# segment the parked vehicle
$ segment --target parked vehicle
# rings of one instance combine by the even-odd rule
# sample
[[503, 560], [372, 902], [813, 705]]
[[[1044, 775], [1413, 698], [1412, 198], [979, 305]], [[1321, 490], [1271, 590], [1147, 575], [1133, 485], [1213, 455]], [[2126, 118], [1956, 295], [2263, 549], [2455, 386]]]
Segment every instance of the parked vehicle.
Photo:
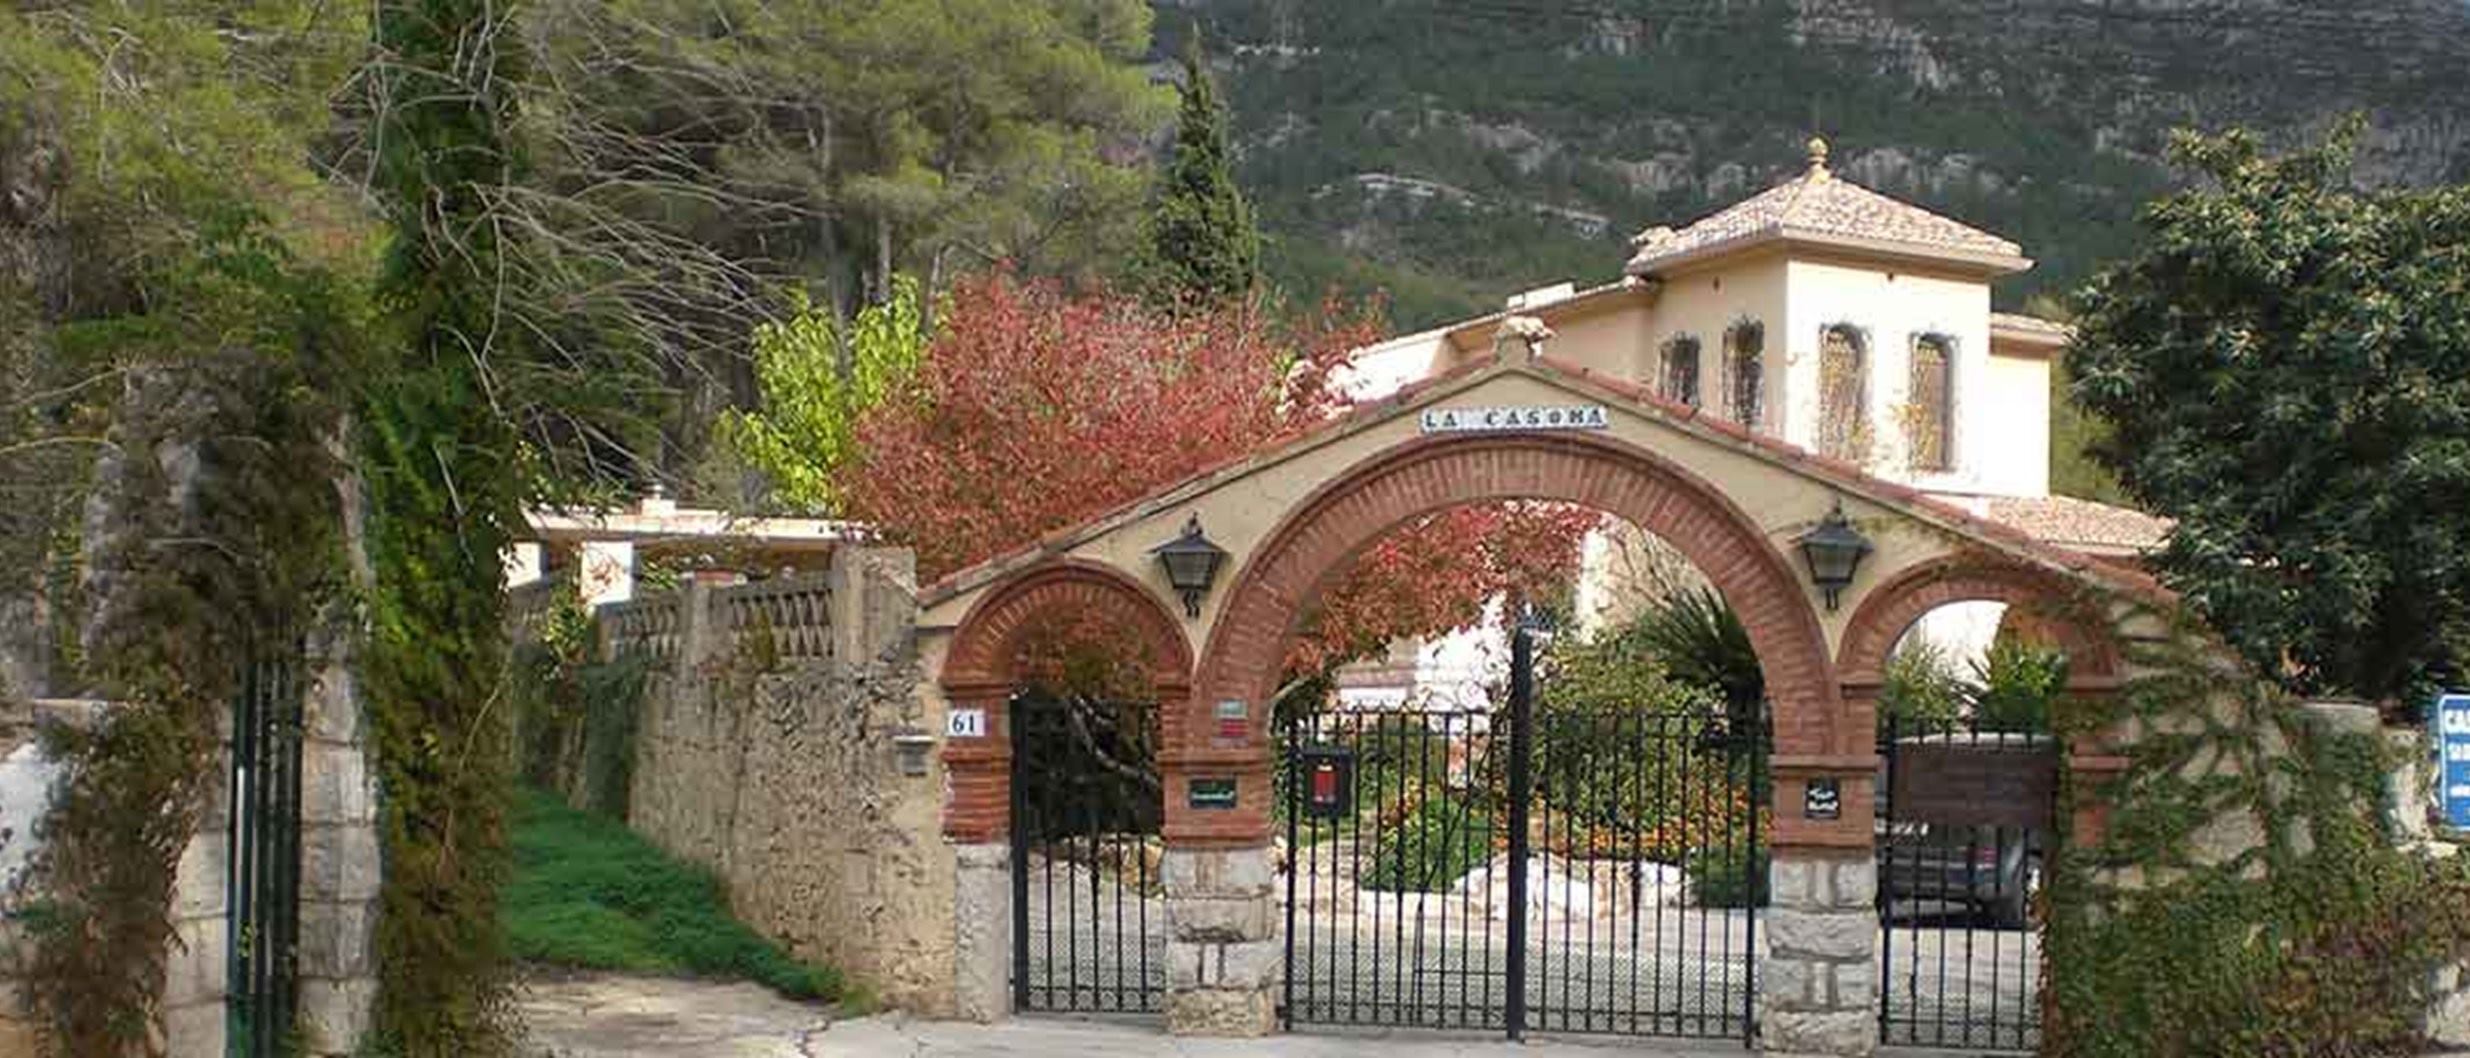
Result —
[[2040, 833], [2036, 830], [1918, 823], [1881, 824], [1877, 851], [1880, 896], [1888, 912], [1907, 916], [1922, 911], [1920, 904], [1955, 905], [1988, 917], [2004, 928], [2022, 928], [2029, 919], [2031, 903], [2041, 884], [2044, 855]]

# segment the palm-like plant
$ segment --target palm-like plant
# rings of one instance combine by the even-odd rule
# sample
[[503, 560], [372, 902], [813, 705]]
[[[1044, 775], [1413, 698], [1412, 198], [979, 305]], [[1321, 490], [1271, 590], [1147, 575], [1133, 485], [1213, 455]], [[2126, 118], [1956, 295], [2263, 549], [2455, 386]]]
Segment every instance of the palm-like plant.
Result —
[[1639, 648], [1661, 662], [1667, 673], [1677, 682], [1708, 688], [1721, 695], [1729, 731], [1751, 731], [1761, 716], [1765, 682], [1755, 649], [1736, 613], [1714, 589], [1704, 587], [1675, 594], [1644, 611], [1623, 634], [1636, 637]]

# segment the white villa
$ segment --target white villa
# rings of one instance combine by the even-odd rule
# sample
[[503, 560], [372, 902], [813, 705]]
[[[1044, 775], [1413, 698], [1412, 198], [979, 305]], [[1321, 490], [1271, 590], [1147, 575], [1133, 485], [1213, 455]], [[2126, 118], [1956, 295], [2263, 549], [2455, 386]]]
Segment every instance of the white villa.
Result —
[[[1992, 311], [1992, 283], [2032, 267], [2016, 243], [1843, 180], [1828, 170], [1825, 141], [1811, 140], [1807, 170], [1790, 180], [1678, 229], [1656, 226], [1638, 234], [1620, 280], [1584, 290], [1566, 282], [1511, 297], [1502, 311], [1366, 347], [1355, 356], [1346, 383], [1355, 396], [1370, 398], [1491, 353], [1501, 329], [1544, 327], [1553, 355], [1753, 430], [1849, 463], [2059, 545], [2127, 561], [2159, 541], [2167, 524], [2143, 513], [2049, 493], [2050, 360], [2067, 344], [2067, 328], [2043, 319]], [[1453, 636], [1350, 673], [1341, 694], [1356, 704], [1395, 701], [1413, 686], [1444, 696], [1485, 669], [1499, 632]], [[1924, 633], [1962, 652], [1985, 646], [1999, 618], [1995, 603], [1933, 613]], [[1619, 543], [1591, 539], [1580, 588], [1582, 620], [1612, 590], [1606, 561]]]

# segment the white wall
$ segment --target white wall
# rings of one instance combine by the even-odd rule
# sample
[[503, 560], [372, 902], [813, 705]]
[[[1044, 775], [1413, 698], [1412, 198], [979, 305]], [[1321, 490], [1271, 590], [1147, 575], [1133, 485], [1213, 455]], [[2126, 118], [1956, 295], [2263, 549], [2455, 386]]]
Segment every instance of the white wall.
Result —
[[[2028, 494], [2047, 490], [2046, 391], [2027, 392], [2019, 374], [1989, 357], [1989, 286], [1983, 282], [1899, 273], [1877, 267], [1795, 259], [1788, 267], [1788, 323], [1782, 335], [1769, 333], [1769, 346], [1788, 348], [1787, 401], [1781, 436], [1794, 443], [1816, 448], [1819, 414], [1819, 351], [1823, 327], [1846, 322], [1865, 329], [1869, 340], [1866, 415], [1872, 442], [1867, 469], [1880, 476], [1936, 491]], [[1910, 350], [1914, 337], [1931, 332], [1955, 338], [1953, 470], [1944, 473], [1911, 470], [1900, 408], [1909, 402]]]

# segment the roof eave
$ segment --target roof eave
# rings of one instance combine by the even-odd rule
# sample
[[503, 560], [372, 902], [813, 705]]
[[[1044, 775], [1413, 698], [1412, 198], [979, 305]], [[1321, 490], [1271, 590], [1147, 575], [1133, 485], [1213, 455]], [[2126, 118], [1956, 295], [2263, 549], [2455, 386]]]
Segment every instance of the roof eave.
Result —
[[1829, 249], [1922, 262], [1962, 273], [1994, 278], [2028, 270], [2035, 262], [2019, 253], [1969, 250], [1901, 240], [1878, 239], [1785, 226], [1772, 226], [1672, 254], [1657, 255], [1650, 249], [1633, 256], [1624, 268], [1627, 275], [1642, 277], [1663, 275], [1775, 245]]

